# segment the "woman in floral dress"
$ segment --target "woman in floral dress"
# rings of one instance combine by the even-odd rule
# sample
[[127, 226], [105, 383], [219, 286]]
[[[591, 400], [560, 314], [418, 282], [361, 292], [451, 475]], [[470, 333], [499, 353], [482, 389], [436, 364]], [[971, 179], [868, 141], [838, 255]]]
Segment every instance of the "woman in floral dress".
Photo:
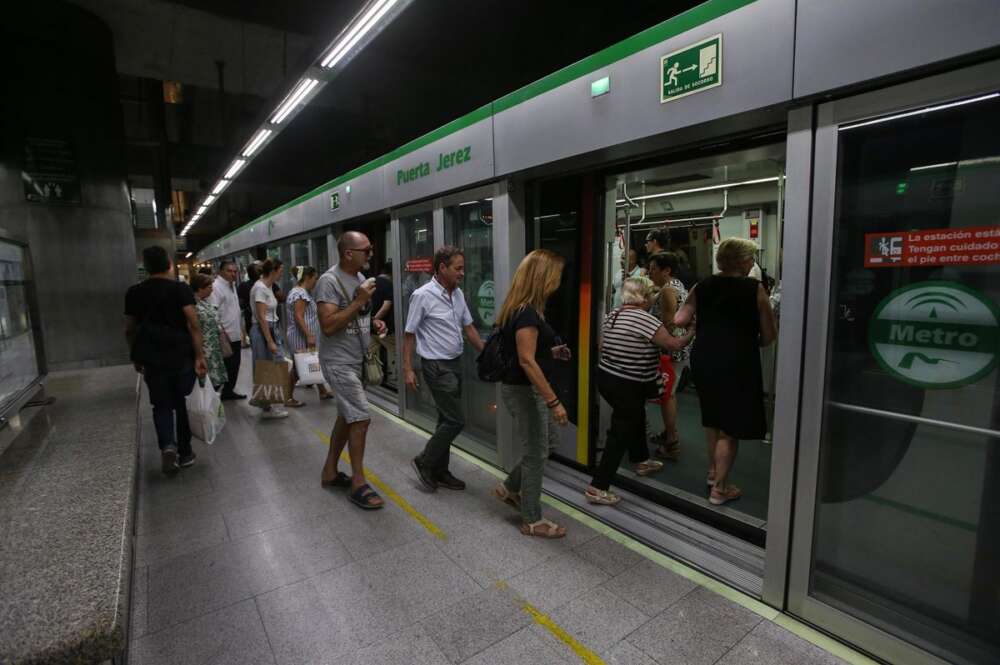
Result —
[[202, 333], [204, 354], [208, 365], [208, 376], [215, 390], [220, 392], [227, 382], [228, 377], [221, 345], [221, 326], [218, 316], [217, 307], [208, 300], [211, 295], [213, 287], [213, 280], [211, 276], [199, 273], [192, 277], [191, 285], [197, 300], [196, 308]]

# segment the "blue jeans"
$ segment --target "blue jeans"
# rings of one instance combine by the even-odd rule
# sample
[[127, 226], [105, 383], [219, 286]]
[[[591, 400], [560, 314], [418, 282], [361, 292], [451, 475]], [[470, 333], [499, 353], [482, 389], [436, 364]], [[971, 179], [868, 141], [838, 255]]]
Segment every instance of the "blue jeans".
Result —
[[148, 368], [144, 369], [144, 377], [153, 411], [153, 417], [159, 448], [163, 450], [169, 447], [176, 447], [178, 454], [182, 456], [191, 455], [191, 435], [185, 399], [192, 391], [196, 377], [193, 367], [189, 365], [182, 370], [172, 372]]
[[508, 491], [521, 494], [521, 518], [526, 523], [534, 523], [542, 518], [541, 499], [543, 473], [545, 461], [559, 443], [558, 427], [544, 401], [532, 386], [502, 384], [501, 389], [502, 401], [514, 421], [515, 431], [522, 447], [522, 456], [503, 483]]

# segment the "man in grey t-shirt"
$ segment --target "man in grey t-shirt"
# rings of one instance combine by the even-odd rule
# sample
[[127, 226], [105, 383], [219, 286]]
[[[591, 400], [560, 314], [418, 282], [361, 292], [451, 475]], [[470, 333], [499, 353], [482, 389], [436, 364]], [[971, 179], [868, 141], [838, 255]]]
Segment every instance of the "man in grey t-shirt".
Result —
[[[338, 413], [331, 435], [328, 455], [322, 471], [321, 484], [328, 487], [349, 487], [349, 499], [361, 508], [377, 509], [384, 507], [384, 501], [367, 483], [364, 475], [363, 460], [367, 432], [371, 418], [361, 377], [362, 367], [371, 336], [372, 325], [370, 300], [375, 289], [375, 279], [365, 280], [359, 271], [366, 267], [373, 250], [370, 240], [362, 233], [350, 231], [344, 233], [337, 242], [339, 262], [320, 277], [314, 292], [322, 335], [319, 341], [319, 357], [324, 377], [334, 391]], [[352, 477], [338, 471], [338, 462], [345, 445], [349, 449]], [[375, 332], [381, 333], [385, 326], [383, 321], [375, 321]]]

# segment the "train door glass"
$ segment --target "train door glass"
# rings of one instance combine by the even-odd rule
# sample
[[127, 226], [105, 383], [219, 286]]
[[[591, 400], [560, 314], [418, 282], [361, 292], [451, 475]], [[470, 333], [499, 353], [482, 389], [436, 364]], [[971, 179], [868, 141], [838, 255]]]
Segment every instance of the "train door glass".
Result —
[[312, 264], [320, 275], [331, 267], [329, 260], [327, 242], [327, 235], [314, 237], [310, 239], [312, 251]]
[[[402, 306], [401, 313], [401, 320], [404, 325], [408, 314], [410, 297], [415, 290], [429, 281], [433, 273], [434, 236], [433, 229], [433, 212], [429, 209], [423, 212], [400, 216], [399, 223], [401, 265], [400, 270]], [[409, 411], [415, 412], [433, 420], [437, 415], [432, 396], [423, 381], [419, 380], [421, 374], [419, 357], [414, 356], [413, 365], [418, 377], [418, 391], [403, 390], [405, 407]]]
[[581, 301], [581, 281], [586, 285], [589, 299], [589, 270], [585, 269], [581, 260], [585, 253], [589, 253], [592, 240], [592, 223], [585, 229], [579, 215], [582, 191], [579, 176], [531, 183], [529, 190], [530, 211], [526, 225], [526, 248], [529, 252], [535, 249], [550, 249], [564, 258], [565, 264], [560, 287], [547, 303], [545, 315], [547, 320], [560, 335], [573, 352], [573, 361], [568, 363], [554, 363], [551, 384], [565, 406], [570, 419], [569, 426], [559, 429], [560, 441], [554, 453], [560, 458], [584, 466], [588, 463], [586, 447], [578, 446], [580, 420], [578, 393], [581, 360], [586, 365], [589, 353], [589, 344], [581, 348], [580, 339], [590, 324], [589, 313], [585, 321], [580, 321]]
[[[784, 142], [663, 165], [611, 176], [606, 182], [604, 276], [605, 288], [599, 303], [602, 316], [621, 305], [621, 284], [626, 275], [646, 280], [651, 303], [663, 288], [671, 288], [678, 301], [701, 280], [718, 272], [714, 255], [721, 241], [732, 236], [751, 240], [758, 246], [751, 276], [762, 282], [775, 309], [780, 299]], [[700, 394], [691, 365], [702, 354], [704, 368], [713, 350], [696, 339], [691, 347], [661, 359], [661, 366], [672, 378], [672, 397], [665, 396], [646, 403], [647, 441], [632, 446], [619, 467], [620, 479], [638, 491], [692, 507], [700, 514], [715, 514], [723, 522], [736, 523], [737, 533], [762, 533], [767, 519], [773, 414], [776, 344], [762, 349], [744, 362], [743, 378], [706, 376]], [[712, 505], [706, 479], [714, 474], [707, 425], [737, 428], [757, 419], [761, 409], [765, 415], [767, 433], [758, 439], [739, 441], [737, 456], [728, 480], [743, 491], [740, 499], [721, 506]], [[662, 285], [651, 282], [647, 269], [651, 254], [668, 250], [678, 268]], [[703, 422], [702, 407], [715, 408], [720, 395], [728, 395], [741, 408], [727, 409], [727, 423]], [[645, 456], [665, 462], [662, 471], [638, 476], [637, 463]], [[612, 410], [602, 398], [598, 445], [602, 449]], [[748, 316], [757, 317], [751, 303]], [[662, 313], [664, 320], [672, 319], [671, 313]]]
[[[459, 247], [464, 251], [465, 265], [465, 277], [461, 285], [473, 322], [484, 340], [493, 326], [495, 316], [493, 258], [493, 205], [490, 197], [443, 207], [444, 243]], [[496, 448], [496, 386], [478, 380], [475, 359], [478, 351], [467, 343], [462, 357], [463, 377], [462, 395], [466, 417], [465, 433], [485, 442], [492, 448]]]
[[1000, 135], [996, 131], [1000, 99], [995, 98], [927, 113], [908, 113], [876, 122], [839, 126], [832, 259], [820, 456], [809, 595], [938, 653], [950, 662], [1000, 663], [1000, 568], [997, 561], [1000, 545], [1000, 380], [996, 369], [1000, 332]]

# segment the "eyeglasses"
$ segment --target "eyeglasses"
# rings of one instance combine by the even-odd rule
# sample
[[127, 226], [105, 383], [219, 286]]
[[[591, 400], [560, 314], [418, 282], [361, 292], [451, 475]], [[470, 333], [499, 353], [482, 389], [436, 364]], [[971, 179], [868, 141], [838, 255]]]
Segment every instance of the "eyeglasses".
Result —
[[368, 246], [363, 248], [350, 248], [349, 252], [350, 251], [356, 251], [363, 252], [367, 255], [373, 254], [373, 245]]

